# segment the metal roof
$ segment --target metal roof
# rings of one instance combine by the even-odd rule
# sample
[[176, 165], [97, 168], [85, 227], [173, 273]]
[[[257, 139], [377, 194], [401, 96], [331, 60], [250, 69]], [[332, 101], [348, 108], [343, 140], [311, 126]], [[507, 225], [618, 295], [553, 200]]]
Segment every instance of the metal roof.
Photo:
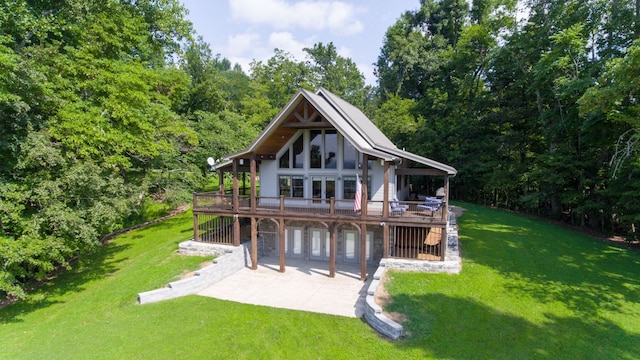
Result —
[[[304, 99], [308, 100], [358, 151], [389, 161], [397, 161], [403, 159], [410, 160], [445, 172], [449, 175], [455, 175], [458, 171], [450, 166], [397, 148], [373, 123], [361, 110], [325, 89], [320, 87], [316, 93], [303, 89], [299, 90], [280, 111], [248, 148], [240, 152], [227, 156], [224, 160], [242, 157], [251, 153], [279, 127], [295, 109], [298, 104]], [[224, 161], [220, 164], [216, 164], [216, 168], [228, 166], [230, 162]]]

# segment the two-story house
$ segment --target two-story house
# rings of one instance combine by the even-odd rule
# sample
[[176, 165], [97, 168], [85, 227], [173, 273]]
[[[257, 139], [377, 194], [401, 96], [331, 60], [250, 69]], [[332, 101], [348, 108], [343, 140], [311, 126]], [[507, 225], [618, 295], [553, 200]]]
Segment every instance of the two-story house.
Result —
[[[331, 277], [341, 263], [360, 263], [362, 279], [366, 278], [366, 265], [389, 257], [436, 261], [443, 260], [446, 242], [449, 178], [457, 173], [453, 167], [397, 148], [360, 110], [327, 90], [320, 88], [316, 93], [300, 89], [251, 145], [243, 151], [231, 155], [212, 166], [220, 175], [220, 192], [194, 194], [194, 237], [196, 241], [219, 243], [239, 246], [241, 241], [250, 238], [252, 268], [257, 268], [258, 256], [279, 256], [281, 271], [285, 271], [287, 258], [293, 258], [326, 261]], [[249, 176], [251, 186], [241, 194], [240, 180]], [[230, 174], [233, 180], [232, 189], [225, 189], [223, 179]], [[412, 181], [417, 179], [422, 184], [429, 184], [422, 189], [412, 189]]]

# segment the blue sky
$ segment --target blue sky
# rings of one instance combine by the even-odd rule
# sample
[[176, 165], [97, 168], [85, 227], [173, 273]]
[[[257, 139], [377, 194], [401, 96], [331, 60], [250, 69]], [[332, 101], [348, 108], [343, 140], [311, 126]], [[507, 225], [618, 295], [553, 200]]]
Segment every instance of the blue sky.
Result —
[[326, 43], [333, 42], [340, 55], [351, 58], [365, 76], [367, 84], [375, 84], [372, 64], [376, 62], [387, 29], [407, 10], [413, 10], [419, 7], [419, 0], [221, 0], [181, 0], [190, 13], [186, 16], [194, 25], [195, 30], [210, 46], [213, 52], [227, 58], [233, 63], [239, 63], [247, 74], [251, 60], [266, 60], [273, 56], [275, 47], [291, 53], [297, 60], [305, 60], [305, 54], [302, 49], [319, 42]]

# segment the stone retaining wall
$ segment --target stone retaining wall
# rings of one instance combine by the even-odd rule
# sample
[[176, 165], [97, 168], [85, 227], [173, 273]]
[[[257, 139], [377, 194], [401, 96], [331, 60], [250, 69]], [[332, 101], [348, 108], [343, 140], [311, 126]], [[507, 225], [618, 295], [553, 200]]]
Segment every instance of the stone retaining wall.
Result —
[[403, 326], [385, 316], [382, 312], [382, 308], [375, 302], [375, 294], [386, 269], [382, 262], [375, 273], [374, 273], [372, 281], [368, 289], [365, 304], [364, 319], [378, 332], [394, 340], [396, 340], [403, 335]]
[[201, 243], [190, 240], [179, 244], [179, 253], [186, 255], [209, 256], [218, 256], [213, 260], [211, 264], [195, 272], [192, 277], [169, 283], [167, 287], [146, 292], [138, 293], [139, 304], [143, 304], [160, 301], [197, 293], [231, 275], [249, 264], [250, 260], [248, 246], [246, 243], [238, 247], [225, 245]]

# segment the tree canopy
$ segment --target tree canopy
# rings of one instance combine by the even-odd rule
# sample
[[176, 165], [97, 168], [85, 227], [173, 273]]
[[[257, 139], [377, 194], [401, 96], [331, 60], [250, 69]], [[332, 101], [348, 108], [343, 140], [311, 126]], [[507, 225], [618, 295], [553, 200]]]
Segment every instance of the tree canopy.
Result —
[[[459, 172], [452, 185], [452, 197], [469, 201], [552, 217], [607, 232], [625, 233], [634, 229], [640, 219], [638, 170], [640, 165], [637, 142], [640, 137], [636, 99], [639, 63], [635, 61], [640, 24], [640, 9], [634, 1], [575, 1], [533, 0], [522, 2], [494, 0], [469, 2], [458, 0], [421, 0], [418, 10], [405, 12], [387, 31], [376, 67], [383, 102], [375, 119], [396, 142], [403, 142], [410, 131], [413, 135], [407, 149], [446, 162], [458, 168]], [[395, 124], [390, 121], [391, 116], [399, 119]]]
[[334, 43], [317, 43], [303, 50], [307, 56], [302, 61], [277, 48], [270, 59], [254, 61], [248, 74], [220, 54], [214, 54], [185, 18], [185, 8], [176, 0], [39, 1], [9, 0], [0, 3], [0, 280], [0, 296], [25, 297], [25, 285], [99, 246], [101, 237], [126, 225], [149, 198], [176, 205], [188, 202], [192, 192], [204, 186], [208, 169], [206, 157], [218, 158], [244, 148], [300, 88], [326, 88], [360, 108], [401, 148], [453, 165], [459, 171], [452, 183], [452, 198], [557, 218], [578, 225], [637, 238], [634, 231], [640, 220], [640, 109], [638, 103], [640, 64], [640, 9], [636, 1], [552, 0], [420, 0], [417, 9], [404, 12], [387, 31], [375, 67], [378, 87], [365, 85], [364, 77], [352, 60], [339, 54]]

